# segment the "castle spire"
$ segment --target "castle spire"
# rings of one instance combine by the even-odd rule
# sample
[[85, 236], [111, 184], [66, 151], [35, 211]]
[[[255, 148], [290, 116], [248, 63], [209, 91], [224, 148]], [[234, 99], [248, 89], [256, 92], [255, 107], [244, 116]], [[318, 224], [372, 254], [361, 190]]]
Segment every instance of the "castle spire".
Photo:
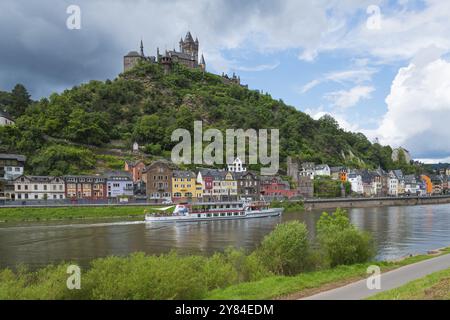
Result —
[[141, 52], [141, 56], [144, 57], [145, 55], [144, 54], [144, 50], [143, 41], [141, 38], [140, 48]]
[[200, 67], [203, 71], [204, 72], [206, 68], [206, 65], [205, 60], [203, 54], [201, 56], [199, 67], [200, 65]]
[[184, 41], [187, 42], [191, 43], [194, 42], [194, 41], [190, 32], [189, 30], [187, 33]]

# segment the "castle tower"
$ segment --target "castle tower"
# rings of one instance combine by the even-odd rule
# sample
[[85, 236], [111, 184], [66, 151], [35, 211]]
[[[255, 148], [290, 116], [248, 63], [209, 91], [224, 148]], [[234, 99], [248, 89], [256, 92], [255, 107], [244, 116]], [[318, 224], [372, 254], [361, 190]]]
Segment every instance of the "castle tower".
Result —
[[197, 38], [195, 42], [190, 32], [188, 31], [183, 42], [183, 40], [180, 41], [181, 52], [189, 55], [192, 56], [192, 57], [194, 61], [194, 65], [191, 67], [197, 67], [198, 65], [198, 54], [199, 42]]
[[131, 69], [135, 66], [142, 60], [142, 56], [137, 52], [136, 51], [132, 51], [125, 55], [124, 58], [124, 72], [127, 71]]
[[160, 58], [160, 61], [162, 65], [164, 70], [164, 74], [166, 75], [170, 73], [172, 64], [172, 60], [170, 56], [166, 50], [166, 54]]

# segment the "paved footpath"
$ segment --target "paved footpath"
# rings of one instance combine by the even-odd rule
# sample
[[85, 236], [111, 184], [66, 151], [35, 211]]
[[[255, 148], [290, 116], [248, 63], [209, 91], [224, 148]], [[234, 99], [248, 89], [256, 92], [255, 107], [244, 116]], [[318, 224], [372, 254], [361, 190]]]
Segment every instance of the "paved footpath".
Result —
[[406, 266], [381, 274], [381, 289], [368, 289], [366, 279], [352, 283], [348, 285], [303, 298], [302, 300], [359, 300], [367, 298], [378, 293], [399, 287], [411, 281], [421, 278], [438, 271], [450, 268], [450, 254], [446, 254], [438, 257], [433, 258]]

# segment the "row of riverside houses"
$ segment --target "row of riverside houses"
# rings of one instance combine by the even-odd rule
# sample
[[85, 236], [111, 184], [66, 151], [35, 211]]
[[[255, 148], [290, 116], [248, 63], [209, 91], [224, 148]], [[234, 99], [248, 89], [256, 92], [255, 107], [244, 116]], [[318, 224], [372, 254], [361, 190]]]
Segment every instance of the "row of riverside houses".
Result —
[[181, 170], [167, 160], [157, 160], [147, 166], [143, 161], [125, 161], [124, 171], [116, 171], [95, 175], [69, 175], [58, 177], [24, 175], [26, 156], [11, 154], [0, 154], [0, 200], [26, 201], [31, 200], [100, 201], [138, 199], [154, 202], [211, 201], [223, 201], [245, 199], [259, 200], [262, 196], [266, 200], [293, 198], [309, 198], [314, 196], [314, 181], [323, 178], [350, 184], [352, 195], [367, 196], [435, 195], [448, 193], [448, 175], [440, 172], [433, 175], [404, 175], [401, 170], [384, 171], [380, 168], [376, 170], [360, 170], [342, 167], [331, 167], [325, 164], [299, 163], [288, 157], [287, 164], [287, 175], [291, 178], [290, 183], [279, 176], [262, 176], [246, 168], [238, 157], [224, 170], [205, 168], [199, 168], [195, 171]]
[[288, 157], [287, 164], [288, 174], [298, 186], [299, 195], [306, 197], [312, 197], [314, 190], [311, 181], [322, 178], [329, 178], [333, 180], [350, 183], [352, 194], [369, 197], [374, 196], [393, 196], [414, 195], [421, 196], [447, 194], [449, 187], [449, 178], [450, 170], [431, 175], [404, 175], [402, 170], [394, 170], [386, 171], [380, 168], [376, 170], [363, 170], [347, 168], [341, 166], [335, 167], [331, 167], [326, 164], [321, 164], [317, 165], [311, 162], [299, 163]]
[[297, 195], [296, 191], [290, 189], [289, 183], [278, 176], [265, 177], [261, 177], [255, 172], [247, 170], [240, 159], [236, 158], [233, 163], [228, 165], [227, 170], [223, 170], [207, 168], [198, 168], [196, 172], [187, 170], [179, 170], [170, 162], [163, 160], [154, 161], [150, 166], [145, 166], [142, 161], [125, 164], [125, 169], [131, 172], [136, 172], [135, 176], [143, 182], [135, 181], [137, 184], [142, 183], [145, 187], [145, 193], [148, 200], [152, 202], [171, 201], [179, 202], [186, 201], [229, 201], [242, 199], [257, 200], [263, 197], [269, 199], [274, 199], [291, 198]]
[[58, 177], [52, 176], [41, 176], [25, 175], [24, 172], [26, 157], [22, 155], [8, 154], [0, 154], [0, 200], [63, 200], [68, 199], [73, 200], [77, 199], [94, 200], [106, 200], [111, 198], [130, 197], [134, 196], [134, 188], [132, 176], [129, 172], [121, 171], [108, 172], [101, 175], [70, 175]]
[[125, 161], [124, 170], [95, 175], [67, 175], [58, 177], [48, 176], [34, 176], [24, 174], [26, 156], [10, 154], [0, 154], [0, 200], [19, 201], [39, 201], [43, 200], [74, 201], [82, 200], [89, 201], [103, 201], [114, 199], [144, 198], [148, 201], [157, 203], [171, 201], [227, 201], [243, 199], [259, 200], [262, 196], [269, 200], [274, 199], [291, 198], [297, 195], [296, 190], [291, 190], [289, 183], [278, 176], [261, 177], [255, 172], [246, 169], [239, 157], [224, 170], [205, 168], [200, 168], [195, 172], [187, 170], [178, 170], [174, 164], [165, 160], [157, 160], [147, 166], [143, 161]]

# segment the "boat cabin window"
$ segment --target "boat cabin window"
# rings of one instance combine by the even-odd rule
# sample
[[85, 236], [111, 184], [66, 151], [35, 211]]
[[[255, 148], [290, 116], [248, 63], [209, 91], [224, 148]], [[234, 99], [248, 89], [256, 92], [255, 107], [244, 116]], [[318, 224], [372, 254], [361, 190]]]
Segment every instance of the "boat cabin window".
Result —
[[197, 214], [197, 217], [200, 218], [202, 216], [199, 214]]
[[207, 217], [211, 217], [211, 214], [207, 214]]
[[220, 215], [216, 213], [215, 215], [214, 213], [214, 217], [218, 217]]

